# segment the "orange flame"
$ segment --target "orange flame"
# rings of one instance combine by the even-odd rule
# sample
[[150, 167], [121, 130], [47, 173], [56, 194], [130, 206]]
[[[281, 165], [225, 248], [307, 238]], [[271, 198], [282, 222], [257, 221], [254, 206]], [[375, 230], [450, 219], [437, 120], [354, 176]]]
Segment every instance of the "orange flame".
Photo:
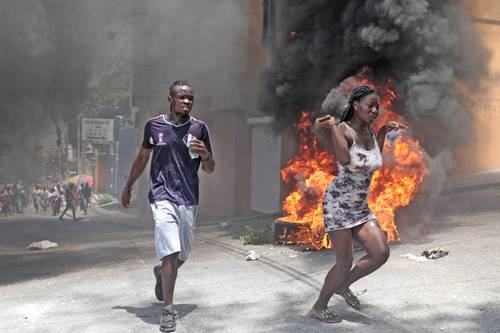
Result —
[[[285, 199], [283, 203], [284, 216], [278, 220], [297, 224], [296, 231], [281, 236], [284, 243], [311, 244], [315, 249], [331, 248], [332, 244], [324, 230], [324, 225], [322, 209], [322, 201], [323, 195], [329, 184], [333, 181], [337, 166], [334, 157], [327, 152], [319, 148], [317, 140], [311, 132], [312, 122], [308, 113], [303, 112], [300, 120], [295, 126], [299, 141], [299, 153], [291, 159], [281, 171], [281, 177], [285, 183], [292, 184], [295, 180], [294, 189]], [[423, 152], [417, 140], [407, 136], [401, 136], [391, 148], [386, 144], [384, 148], [384, 166], [374, 173], [371, 185], [369, 199], [369, 205], [390, 240], [399, 240], [398, 228], [394, 220], [397, 209], [409, 205], [414, 196], [418, 191], [423, 180], [428, 171], [425, 164]], [[391, 80], [386, 85], [377, 88], [381, 99], [381, 106], [383, 113], [377, 120], [373, 127], [376, 132], [386, 121], [395, 120], [403, 123], [407, 123], [401, 116], [391, 111], [396, 95], [391, 88]], [[361, 79], [359, 83], [374, 86], [371, 82], [366, 79]]]

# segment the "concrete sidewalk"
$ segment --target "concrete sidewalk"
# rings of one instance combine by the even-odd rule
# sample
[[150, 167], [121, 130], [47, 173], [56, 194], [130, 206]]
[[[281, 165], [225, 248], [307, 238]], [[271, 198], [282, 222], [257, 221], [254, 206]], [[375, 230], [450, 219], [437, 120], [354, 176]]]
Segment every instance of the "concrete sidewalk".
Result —
[[[237, 239], [246, 225], [262, 225], [270, 222], [269, 218], [235, 221], [227, 229], [215, 224], [199, 225], [191, 257], [179, 274], [175, 298], [181, 316], [177, 332], [486, 332], [499, 332], [500, 328], [497, 317], [500, 312], [500, 264], [497, 258], [500, 248], [498, 241], [500, 211], [493, 211], [462, 215], [447, 215], [433, 221], [431, 235], [419, 244], [391, 245], [391, 258], [380, 270], [355, 284], [352, 289], [358, 294], [365, 309], [359, 312], [351, 309], [339, 298], [332, 299], [330, 307], [345, 319], [341, 324], [322, 324], [308, 317], [307, 312], [315, 300], [324, 277], [334, 263], [333, 251], [303, 252], [297, 248], [271, 245], [245, 246]], [[120, 212], [117, 218], [112, 210], [105, 213], [92, 212], [89, 222], [57, 223], [48, 218], [37, 221], [0, 221], [2, 232], [1, 240], [0, 271], [10, 270], [9, 274], [0, 274], [0, 287], [2, 311], [0, 315], [0, 332], [158, 332], [158, 318], [162, 305], [154, 298], [152, 266], [156, 263], [152, 246], [152, 226]], [[421, 251], [436, 246], [445, 247], [451, 253], [446, 257], [421, 263], [400, 256], [408, 252], [419, 255]], [[40, 238], [58, 241], [61, 247], [43, 252], [27, 252], [23, 246], [36, 235]], [[262, 257], [253, 263], [244, 260], [245, 253], [250, 249], [258, 251]], [[355, 253], [357, 259], [363, 255], [361, 251]], [[44, 274], [36, 275], [39, 268]]]

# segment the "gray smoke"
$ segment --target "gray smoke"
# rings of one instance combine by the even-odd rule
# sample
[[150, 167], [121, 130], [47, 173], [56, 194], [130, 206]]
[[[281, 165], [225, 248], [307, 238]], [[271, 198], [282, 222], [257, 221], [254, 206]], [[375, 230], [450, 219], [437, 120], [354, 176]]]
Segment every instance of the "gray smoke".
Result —
[[[85, 88], [96, 83], [103, 74], [109, 74], [122, 42], [128, 41], [125, 63], [132, 68], [131, 84], [134, 88], [132, 96], [136, 126], [142, 127], [146, 119], [158, 113], [158, 109], [166, 106], [167, 87], [174, 79], [186, 79], [194, 85], [196, 100], [194, 114], [205, 121], [218, 118], [222, 113], [211, 112], [217, 110], [257, 110], [254, 90], [255, 78], [251, 77], [252, 85], [247, 84], [250, 62], [248, 50], [249, 43], [260, 38], [257, 32], [249, 36], [253, 21], [260, 7], [255, 0], [250, 7], [246, 1], [230, 0], [205, 1], [191, 0], [18, 0], [3, 2], [0, 8], [0, 35], [3, 51], [0, 55], [0, 70], [3, 74], [0, 80], [0, 183], [4, 174], [23, 175], [37, 182], [41, 165], [32, 152], [43, 127], [55, 131], [56, 123], [61, 133], [61, 147], [66, 139], [72, 144], [76, 142], [76, 115], [82, 111]], [[243, 179], [246, 170], [237, 166], [245, 161], [234, 158], [234, 154], [222, 154], [218, 159], [217, 174], [235, 174], [235, 179]], [[210, 125], [214, 147], [229, 145], [227, 126], [215, 121]], [[220, 177], [210, 177], [202, 180], [201, 192], [220, 188]], [[107, 34], [111, 30], [122, 33], [113, 40], [108, 40]], [[229, 191], [223, 197], [241, 204]], [[220, 203], [221, 211], [230, 206], [223, 199]], [[70, 129], [67, 139], [63, 131], [68, 125]], [[240, 112], [230, 113], [244, 118]], [[219, 208], [206, 206], [214, 212]], [[242, 120], [238, 126], [245, 127]]]
[[[57, 132], [57, 143], [60, 147], [75, 138], [76, 115], [82, 111], [81, 107], [92, 72], [104, 65], [98, 59], [109, 50], [106, 34], [112, 21], [127, 15], [119, 8], [130, 8], [129, 1], [112, 1], [19, 0], [2, 2], [0, 9], [0, 39], [3, 43], [0, 58], [0, 176], [21, 177], [35, 180], [40, 166], [36, 157], [35, 150], [41, 132], [49, 130]], [[64, 130], [68, 125], [69, 129], [67, 136]]]

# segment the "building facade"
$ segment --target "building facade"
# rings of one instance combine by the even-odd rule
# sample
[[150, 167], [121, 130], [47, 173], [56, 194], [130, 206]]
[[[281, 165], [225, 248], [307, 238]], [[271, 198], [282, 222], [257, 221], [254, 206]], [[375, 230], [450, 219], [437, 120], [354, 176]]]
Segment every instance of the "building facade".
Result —
[[[280, 168], [284, 160], [282, 135], [272, 131], [272, 118], [262, 115], [258, 107], [261, 71], [270, 64], [271, 54], [275, 41], [275, 1], [246, 1], [220, 0], [207, 2], [193, 1], [170, 1], [150, 0], [142, 3], [141, 18], [135, 24], [133, 39], [132, 100], [137, 126], [141, 137], [143, 124], [149, 117], [166, 112], [168, 87], [173, 80], [183, 79], [191, 82], [195, 92], [193, 115], [205, 121], [210, 128], [215, 160], [217, 164], [215, 173], [209, 176], [200, 173], [201, 199], [199, 213], [203, 219], [248, 215], [256, 212], [273, 213], [280, 211], [282, 195], [281, 191]], [[147, 182], [143, 181], [139, 193], [147, 192]]]

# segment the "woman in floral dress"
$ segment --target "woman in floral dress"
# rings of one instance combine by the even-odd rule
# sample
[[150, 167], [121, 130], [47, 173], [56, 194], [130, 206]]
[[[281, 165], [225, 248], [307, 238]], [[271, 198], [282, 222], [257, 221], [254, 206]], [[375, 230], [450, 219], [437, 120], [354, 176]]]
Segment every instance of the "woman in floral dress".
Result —
[[[379, 98], [376, 91], [367, 86], [360, 86], [353, 89], [341, 119], [337, 123], [331, 115], [316, 120], [315, 125], [319, 128], [329, 131], [329, 144], [338, 164], [338, 174], [325, 192], [323, 204], [325, 230], [335, 243], [336, 263], [327, 275], [317, 300], [310, 312], [312, 317], [323, 322], [332, 323], [340, 322], [341, 318], [328, 310], [328, 303], [333, 294], [338, 294], [352, 307], [359, 310], [361, 306], [358, 299], [349, 288], [351, 284], [382, 266], [389, 258], [389, 249], [385, 235], [368, 205], [368, 195], [373, 172], [382, 166], [382, 151], [386, 134], [393, 129], [406, 128], [406, 126], [393, 121], [384, 124], [376, 136], [370, 126], [379, 114]], [[352, 238], [360, 243], [366, 251], [366, 255], [359, 260], [353, 268]]]

